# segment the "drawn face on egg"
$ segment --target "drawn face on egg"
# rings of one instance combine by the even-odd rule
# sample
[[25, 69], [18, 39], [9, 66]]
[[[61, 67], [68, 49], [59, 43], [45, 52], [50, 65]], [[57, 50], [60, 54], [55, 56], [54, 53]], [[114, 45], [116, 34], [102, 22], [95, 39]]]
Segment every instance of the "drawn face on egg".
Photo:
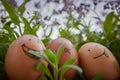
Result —
[[37, 59], [39, 58], [33, 55], [28, 52], [30, 50], [40, 52], [39, 50], [35, 49], [32, 47], [31, 48], [31, 44], [32, 46], [39, 45], [40, 42], [39, 39], [29, 38], [25, 40], [24, 43], [22, 43], [21, 47], [23, 52], [28, 56], [31, 58]]
[[70, 54], [71, 54], [71, 49], [67, 48], [64, 48], [64, 52]]
[[[63, 49], [66, 54], [71, 55], [71, 50], [72, 49], [74, 49], [74, 47], [70, 47], [72, 48], [70, 49], [69, 47], [66, 47]], [[54, 53], [58, 52], [56, 51], [51, 48], [49, 49]], [[59, 46], [62, 45], [61, 43]]]
[[97, 45], [93, 45], [92, 48], [88, 48], [87, 52], [88, 50], [88, 54], [89, 53], [95, 56], [92, 57], [94, 58], [92, 59], [96, 59], [100, 58], [104, 56], [104, 57], [109, 58], [109, 56], [107, 52], [106, 48], [96, 44]]

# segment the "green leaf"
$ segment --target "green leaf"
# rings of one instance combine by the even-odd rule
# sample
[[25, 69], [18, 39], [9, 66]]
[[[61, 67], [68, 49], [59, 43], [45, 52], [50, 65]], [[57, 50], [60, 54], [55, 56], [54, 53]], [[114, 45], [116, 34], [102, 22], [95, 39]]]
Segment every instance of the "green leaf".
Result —
[[41, 54], [39, 53], [41, 52], [30, 50], [27, 52], [41, 59], [43, 59], [49, 63], [54, 69], [55, 67], [55, 66], [48, 58]]
[[103, 25], [103, 28], [106, 35], [110, 34], [110, 33], [114, 32], [116, 25], [117, 27], [118, 19], [114, 13], [115, 12], [112, 12], [107, 15]]
[[31, 22], [37, 18], [35, 14], [30, 20], [29, 23], [33, 23]]
[[77, 72], [81, 75], [83, 73], [82, 69], [78, 66], [74, 65], [64, 65], [64, 66], [61, 72], [62, 74], [61, 75], [60, 80], [62, 80], [62, 76], [64, 75], [63, 72], [64, 73], [70, 68], [75, 69], [73, 70], [79, 71]]
[[30, 25], [30, 24], [26, 18], [22, 17], [21, 17], [23, 21], [24, 25], [24, 30], [23, 34], [30, 34], [32, 30], [32, 29]]
[[5, 70], [4, 72], [1, 72], [0, 75], [0, 80], [4, 80], [6, 76]]
[[75, 60], [76, 59], [71, 59], [67, 60], [59, 69], [59, 72], [61, 72], [60, 75], [60, 80], [62, 80], [64, 73], [69, 69], [64, 66], [69, 65], [70, 65], [74, 64]]
[[43, 63], [40, 62], [37, 66], [37, 68], [36, 66], [37, 71], [43, 72], [45, 74], [51, 79], [49, 80], [53, 80], [52, 75], [51, 75], [49, 70], [47, 66]]
[[8, 13], [11, 19], [14, 24], [19, 25], [20, 22], [19, 17], [16, 12], [13, 6], [10, 5], [7, 1], [8, 0], [1, 0], [4, 7]]
[[56, 56], [56, 65], [58, 65], [60, 58], [60, 57], [65, 46], [65, 43], [61, 45], [58, 49]]
[[83, 71], [79, 66], [71, 65], [66, 65], [65, 67], [69, 68], [73, 68], [73, 69], [77, 70], [80, 75], [84, 72]]
[[[37, 34], [36, 34], [39, 29], [41, 24], [39, 24], [41, 23], [37, 24], [33, 26], [32, 27], [31, 29], [33, 30], [31, 32], [32, 34], [37, 36]], [[29, 22], [29, 24], [30, 24], [30, 23]]]
[[43, 59], [46, 57], [42, 56], [44, 55], [40, 53], [40, 52], [32, 50], [29, 50], [28, 53], [29, 53], [36, 56], [37, 57]]
[[73, 25], [75, 29], [80, 30], [79, 27], [79, 22], [77, 20], [76, 22], [74, 18], [73, 21]]
[[5, 62], [5, 57], [8, 47], [6, 44], [0, 42], [0, 80], [4, 80], [5, 76], [6, 76], [5, 71], [6, 73], [4, 64]]
[[110, 43], [110, 47], [109, 48], [113, 54], [116, 58], [119, 63], [120, 66], [120, 40], [114, 39], [116, 40], [114, 40]]
[[56, 55], [50, 50], [44, 50], [44, 52], [47, 56], [50, 61], [54, 64], [55, 64], [56, 59], [55, 61]]
[[11, 28], [10, 26], [12, 22], [10, 21], [6, 23], [3, 27], [8, 33], [8, 35], [7, 35], [9, 38], [11, 42], [15, 40], [16, 38], [14, 32], [14, 28]]
[[4, 62], [6, 53], [7, 53], [8, 45], [4, 44], [5, 43], [0, 43], [0, 61]]
[[46, 76], [42, 75], [44, 76], [40, 76], [39, 80], [48, 80]]
[[69, 12], [68, 20], [67, 21], [66, 26], [69, 27], [71, 26], [70, 21], [73, 20], [73, 17], [71, 12]]
[[97, 74], [93, 79], [94, 80], [102, 80], [103, 76], [103, 74], [99, 73], [101, 74]]
[[70, 32], [66, 29], [59, 29], [60, 36], [63, 37], [67, 37], [67, 36]]
[[114, 12], [112, 12], [107, 15], [103, 25], [104, 34], [107, 41], [107, 42], [111, 42], [115, 37], [116, 39], [116, 31], [115, 30], [117, 26], [119, 20], [119, 16], [115, 15]]
[[52, 27], [51, 26], [49, 34], [48, 33], [47, 37], [50, 37], [53, 31]]
[[21, 17], [23, 21], [24, 25], [24, 30], [23, 34], [27, 34], [38, 35], [36, 33], [38, 30], [41, 24], [40, 23], [32, 26], [29, 24], [32, 24], [28, 21], [29, 20], [23, 17]]
[[50, 37], [45, 37], [42, 41], [46, 46], [51, 39], [50, 38]]
[[5, 70], [4, 62], [0, 61], [0, 73], [4, 72]]
[[0, 62], [0, 66], [2, 64], [3, 66], [4, 62], [0, 61]]
[[[0, 31], [0, 43], [8, 44], [12, 43], [11, 42], [8, 36], [8, 35], [9, 34], [4, 31]], [[4, 30], [3, 28], [2, 30]]]
[[[32, 34], [36, 35], [37, 37], [37, 34], [36, 34], [39, 29], [40, 28], [42, 24], [39, 22], [37, 23], [31, 27], [32, 29]], [[33, 20], [37, 20], [38, 17], [36, 15], [34, 16], [30, 19], [29, 24], [31, 24]]]
[[71, 65], [75, 63], [75, 59], [70, 59], [68, 60], [62, 65], [63, 66], [59, 68], [59, 70], [63, 70], [61, 69], [64, 68], [64, 66], [69, 65]]
[[26, 3], [30, 0], [24, 0], [24, 1], [18, 8], [18, 12], [19, 10], [21, 17], [25, 11], [26, 8], [25, 7]]
[[20, 37], [19, 33], [16, 31], [14, 31], [14, 35], [15, 34], [17, 38]]

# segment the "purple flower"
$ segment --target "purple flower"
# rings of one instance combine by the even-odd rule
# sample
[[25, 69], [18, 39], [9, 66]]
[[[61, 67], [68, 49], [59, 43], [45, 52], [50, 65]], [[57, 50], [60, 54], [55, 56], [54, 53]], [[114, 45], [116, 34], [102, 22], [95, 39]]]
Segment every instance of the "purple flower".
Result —
[[61, 1], [59, 0], [54, 0], [55, 3], [59, 3]]
[[34, 4], [35, 8], [40, 8], [40, 1]]
[[64, 0], [65, 5], [69, 5], [73, 4], [73, 0]]
[[9, 3], [15, 7], [18, 7], [17, 2], [14, 0], [7, 0]]
[[109, 9], [110, 8], [108, 3], [104, 5], [104, 9]]
[[120, 6], [117, 10], [117, 13], [119, 17], [120, 15]]

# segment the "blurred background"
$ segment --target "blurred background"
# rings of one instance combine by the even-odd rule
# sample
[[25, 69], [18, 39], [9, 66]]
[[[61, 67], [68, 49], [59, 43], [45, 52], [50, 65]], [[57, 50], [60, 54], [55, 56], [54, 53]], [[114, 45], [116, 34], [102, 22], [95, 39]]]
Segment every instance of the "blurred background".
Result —
[[120, 65], [120, 50], [119, 52], [120, 46], [120, 0], [1, 0], [0, 3], [0, 79], [3, 79], [5, 76], [4, 61], [6, 52], [10, 44], [16, 39], [21, 36], [25, 34], [31, 34], [36, 36], [40, 38], [46, 46], [49, 41], [58, 37], [62, 37], [70, 40], [73, 44], [77, 50], [85, 43], [88, 42], [96, 42], [101, 44], [109, 48], [113, 53], [117, 59]]

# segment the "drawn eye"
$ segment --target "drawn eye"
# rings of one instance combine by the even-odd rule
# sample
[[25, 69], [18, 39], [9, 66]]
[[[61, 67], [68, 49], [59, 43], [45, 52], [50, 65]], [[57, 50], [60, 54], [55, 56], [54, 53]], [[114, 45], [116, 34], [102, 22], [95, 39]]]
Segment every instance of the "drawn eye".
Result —
[[72, 50], [68, 48], [64, 48], [64, 50], [65, 52], [70, 54], [70, 50]]
[[33, 39], [29, 38], [28, 41], [31, 41]]
[[89, 52], [92, 50], [88, 49]]
[[95, 46], [98, 47], [98, 45]]

